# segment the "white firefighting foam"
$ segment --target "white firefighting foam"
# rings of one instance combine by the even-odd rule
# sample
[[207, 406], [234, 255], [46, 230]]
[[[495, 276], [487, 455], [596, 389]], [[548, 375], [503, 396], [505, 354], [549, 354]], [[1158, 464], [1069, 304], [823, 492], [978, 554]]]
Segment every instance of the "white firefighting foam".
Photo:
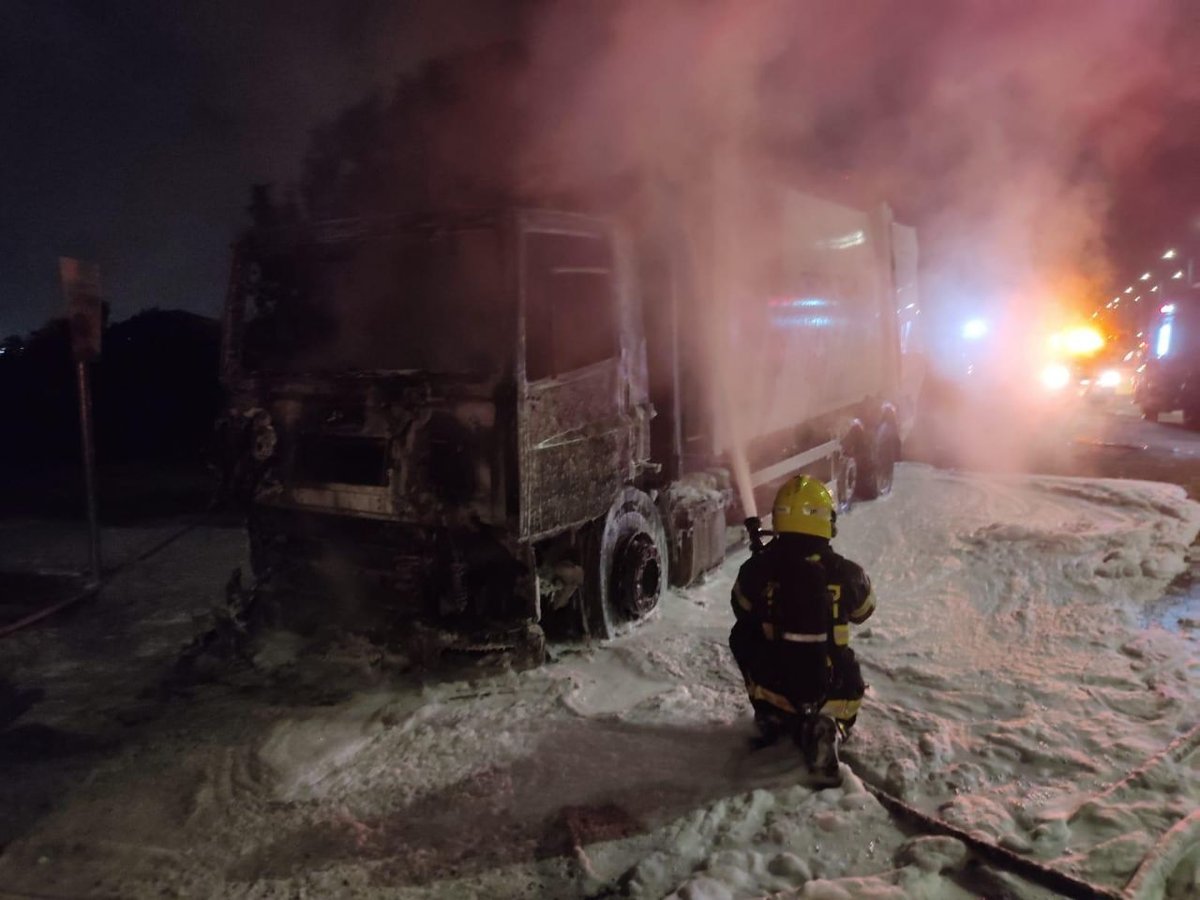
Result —
[[[836, 547], [871, 573], [880, 605], [854, 641], [870, 686], [857, 730], [844, 750], [844, 787], [811, 791], [790, 745], [750, 752], [751, 725], [739, 678], [727, 650], [729, 588], [742, 557], [734, 557], [702, 586], [669, 595], [653, 619], [609, 644], [564, 649], [543, 669], [419, 686], [382, 673], [373, 688], [320, 704], [221, 694], [150, 726], [151, 738], [119, 753], [0, 855], [0, 882], [12, 889], [75, 896], [325, 896], [379, 898], [663, 896], [711, 900], [783, 892], [826, 898], [1051, 896], [1045, 892], [967, 867], [965, 848], [949, 837], [908, 837], [863, 786], [863, 778], [958, 826], [1102, 886], [1121, 888], [1163, 835], [1200, 803], [1195, 743], [1156, 761], [1138, 779], [1122, 779], [1200, 721], [1196, 633], [1138, 626], [1146, 610], [1185, 567], [1200, 512], [1176, 487], [1140, 482], [956, 475], [906, 463], [891, 496], [844, 517]], [[1165, 896], [1196, 888], [1196, 869], [1183, 866]]]

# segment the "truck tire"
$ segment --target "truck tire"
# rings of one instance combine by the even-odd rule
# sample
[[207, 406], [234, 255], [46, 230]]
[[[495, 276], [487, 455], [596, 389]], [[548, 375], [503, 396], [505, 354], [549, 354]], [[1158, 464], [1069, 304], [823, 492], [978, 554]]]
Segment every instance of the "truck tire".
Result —
[[846, 509], [855, 500], [872, 499], [864, 494], [863, 477], [868, 476], [871, 467], [870, 444], [865, 430], [861, 422], [856, 421], [842, 437], [840, 451], [843, 462], [839, 477], [845, 481], [844, 490], [840, 485], [838, 501], [842, 500], [842, 494], [847, 494]]
[[583, 609], [586, 632], [594, 638], [607, 639], [614, 637], [622, 625], [644, 618], [655, 609], [668, 582], [668, 553], [665, 532], [658, 510], [649, 496], [636, 488], [626, 487], [618, 494], [605, 517], [589, 526]]
[[1159, 410], [1147, 407], [1142, 407], [1142, 418], [1147, 421], [1152, 422], [1157, 422], [1160, 414]]
[[1200, 430], [1200, 406], [1194, 406], [1183, 409], [1183, 422], [1186, 428], [1193, 430]]
[[853, 456], [846, 454], [839, 454], [836, 466], [836, 476], [837, 486], [835, 501], [837, 505], [838, 512], [842, 514], [849, 512], [853, 505], [857, 486], [857, 464]]
[[891, 493], [893, 487], [895, 466], [901, 455], [901, 445], [899, 435], [893, 422], [885, 420], [876, 431], [875, 455], [877, 496], [885, 496]]
[[871, 439], [867, 440], [864, 431], [863, 438], [858, 441], [855, 457], [858, 464], [856, 498], [866, 501], [890, 494], [893, 485], [895, 464], [899, 456], [899, 438], [894, 425], [886, 419], [875, 430]]

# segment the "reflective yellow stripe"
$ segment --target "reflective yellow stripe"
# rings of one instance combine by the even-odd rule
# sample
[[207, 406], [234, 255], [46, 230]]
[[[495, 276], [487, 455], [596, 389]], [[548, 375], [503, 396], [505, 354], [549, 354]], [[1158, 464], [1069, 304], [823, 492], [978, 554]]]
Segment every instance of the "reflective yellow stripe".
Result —
[[[786, 697], [746, 679], [747, 690], [751, 699], [763, 701], [785, 712], [792, 714], [799, 713]], [[849, 719], [856, 715], [860, 706], [860, 700], [831, 700], [825, 702], [821, 708], [820, 712], [831, 716], [837, 719]]]
[[839, 699], [826, 701], [821, 708], [821, 714], [830, 716], [840, 720], [848, 720], [857, 715], [861, 705], [861, 700]]
[[802, 643], [824, 643], [827, 639], [827, 634], [823, 633], [806, 633], [784, 632], [779, 636], [782, 640], [791, 642]]
[[873, 611], [875, 607], [875, 599], [872, 590], [867, 596], [861, 604], [850, 615], [850, 619], [857, 623], [864, 621]]
[[835, 646], [848, 646], [850, 639], [850, 629], [849, 625], [843, 624], [838, 624], [833, 626], [833, 634]]
[[761, 686], [747, 680], [748, 691], [751, 698], [764, 701], [784, 711], [792, 714], [796, 714], [796, 709], [785, 697]]
[[842, 586], [839, 584], [829, 584], [828, 589], [832, 598], [832, 616], [835, 620], [839, 618], [840, 601], [842, 594]]
[[752, 603], [744, 594], [740, 587], [739, 583], [735, 582], [733, 588], [734, 597], [740, 607], [747, 611], [752, 611]]

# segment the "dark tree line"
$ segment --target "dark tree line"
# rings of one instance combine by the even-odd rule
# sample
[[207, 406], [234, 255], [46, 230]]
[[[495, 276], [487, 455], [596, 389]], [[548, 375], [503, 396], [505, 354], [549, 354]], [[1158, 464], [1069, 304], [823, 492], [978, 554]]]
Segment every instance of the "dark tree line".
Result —
[[[218, 378], [220, 331], [218, 321], [187, 312], [151, 309], [104, 328], [102, 357], [91, 365], [97, 454], [99, 462], [198, 461], [208, 452], [215, 418], [222, 407], [222, 392]], [[31, 469], [79, 460], [78, 390], [66, 321], [56, 318], [26, 337], [11, 336], [0, 343], [0, 459], [10, 468]]]

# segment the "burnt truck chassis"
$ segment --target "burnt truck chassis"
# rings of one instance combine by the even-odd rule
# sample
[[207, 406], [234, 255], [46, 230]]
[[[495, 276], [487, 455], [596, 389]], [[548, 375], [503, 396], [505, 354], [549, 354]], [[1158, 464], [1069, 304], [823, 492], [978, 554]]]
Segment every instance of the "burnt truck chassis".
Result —
[[[404, 646], [427, 663], [446, 651], [482, 652], [512, 650], [531, 661], [540, 660], [544, 647], [543, 622], [555, 633], [610, 637], [624, 621], [645, 617], [655, 606], [668, 577], [667, 530], [653, 496], [670, 501], [672, 549], [683, 564], [677, 571], [703, 571], [724, 555], [724, 514], [729, 494], [694, 478], [686, 497], [629, 484], [618, 486], [605, 515], [527, 541], [518, 537], [505, 508], [515, 500], [513, 478], [491, 486], [496, 508], [463, 510], [478, 493], [480, 474], [509, 469], [504, 460], [517, 452], [511, 430], [497, 424], [515, 422], [512, 393], [494, 385], [488, 426], [430, 406], [431, 399], [446, 404], [443, 378], [414, 373], [377, 373], [329, 380], [315, 376], [247, 383], [227, 419], [239, 423], [236, 454], [253, 483], [242, 490], [249, 499], [248, 530], [256, 590], [269, 621], [309, 633], [325, 626], [368, 632]], [[560, 472], [560, 491], [578, 490], [580, 480], [611, 481], [611, 460], [590, 471]], [[320, 493], [336, 498], [337, 511], [304, 505]], [[696, 523], [697, 499], [710, 522]], [[702, 553], [694, 548], [697, 534], [710, 544]]]
[[327, 627], [365, 632], [408, 645], [418, 658], [429, 659], [450, 648], [485, 650], [520, 648], [539, 656], [543, 639], [539, 628], [529, 548], [514, 537], [503, 516], [511, 487], [488, 477], [510, 451], [505, 429], [492, 426], [513, 403], [498, 383], [446, 382], [446, 378], [414, 373], [358, 373], [336, 377], [313, 375], [254, 377], [241, 381], [226, 419], [230, 456], [241, 463], [236, 491], [244, 499], [256, 595], [268, 621], [308, 633]]
[[[525, 378], [526, 327], [516, 330], [516, 369], [489, 378], [445, 375], [418, 371], [265, 374], [244, 371], [239, 351], [246, 313], [243, 289], [248, 270], [243, 249], [236, 254], [226, 312], [223, 372], [231, 406], [224, 420], [231, 489], [245, 500], [256, 592], [266, 619], [306, 633], [332, 628], [369, 632], [429, 663], [448, 651], [513, 651], [528, 664], [542, 661], [546, 633], [607, 638], [654, 610], [667, 584], [690, 585], [723, 560], [730, 544], [728, 522], [741, 520], [724, 457], [680, 454], [651, 453], [651, 420], [656, 417], [646, 371], [646, 337], [630, 284], [629, 266], [614, 262], [620, 307], [619, 355], [535, 384]], [[835, 484], [841, 506], [887, 492], [900, 443], [894, 410], [881, 397], [869, 399], [784, 433], [760, 437], [750, 449], [756, 491], [765, 492], [796, 471], [810, 471]], [[498, 218], [504, 227], [596, 236], [607, 226], [572, 214], [519, 212]], [[678, 417], [678, 383], [671, 398], [652, 398]], [[518, 322], [525, 315], [527, 299], [519, 287]]]

